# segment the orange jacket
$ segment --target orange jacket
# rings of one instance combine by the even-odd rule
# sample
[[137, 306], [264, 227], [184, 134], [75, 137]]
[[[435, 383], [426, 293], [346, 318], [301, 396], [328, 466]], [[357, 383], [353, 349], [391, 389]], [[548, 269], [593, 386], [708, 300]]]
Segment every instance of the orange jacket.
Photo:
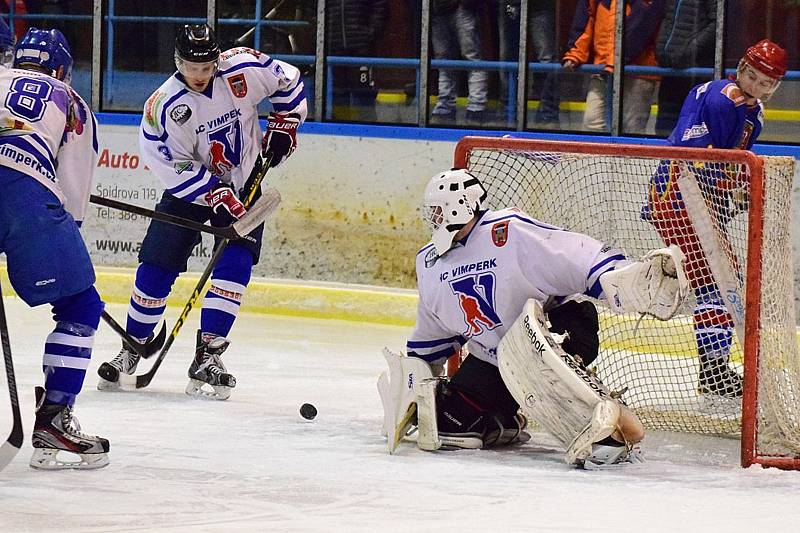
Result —
[[[582, 0], [577, 6], [573, 20], [568, 47], [562, 61], [570, 60], [578, 64], [590, 63], [605, 65], [606, 72], [613, 72], [615, 40], [615, 22], [616, 0]], [[659, 27], [664, 14], [665, 0], [626, 0], [625, 60], [626, 64], [656, 66], [655, 45]]]

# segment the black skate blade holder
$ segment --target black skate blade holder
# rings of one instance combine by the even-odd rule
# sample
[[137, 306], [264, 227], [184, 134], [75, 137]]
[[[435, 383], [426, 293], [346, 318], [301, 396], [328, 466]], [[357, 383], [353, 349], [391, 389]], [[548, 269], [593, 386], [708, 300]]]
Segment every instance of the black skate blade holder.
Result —
[[165, 343], [166, 335], [166, 324], [162, 322], [161, 328], [157, 334], [147, 341], [143, 343], [129, 335], [125, 330], [107, 311], [103, 310], [101, 315], [104, 321], [121, 337], [125, 347], [134, 352], [145, 359], [149, 358], [160, 350]]

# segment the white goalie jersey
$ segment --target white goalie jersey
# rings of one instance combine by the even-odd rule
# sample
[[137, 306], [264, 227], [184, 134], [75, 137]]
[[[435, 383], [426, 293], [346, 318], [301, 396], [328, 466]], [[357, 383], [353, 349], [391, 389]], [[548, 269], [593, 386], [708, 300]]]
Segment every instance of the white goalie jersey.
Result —
[[497, 366], [497, 346], [507, 331], [519, 316], [526, 301], [531, 297], [545, 305], [551, 301], [559, 302], [573, 295], [582, 294], [598, 299], [605, 297], [599, 279], [602, 274], [630, 263], [622, 252], [583, 234], [571, 232], [538, 221], [514, 208], [483, 213], [468, 236], [439, 258], [430, 243], [417, 254], [416, 268], [420, 301], [414, 330], [407, 343], [407, 353], [433, 363], [440, 363], [467, 342], [472, 355]]

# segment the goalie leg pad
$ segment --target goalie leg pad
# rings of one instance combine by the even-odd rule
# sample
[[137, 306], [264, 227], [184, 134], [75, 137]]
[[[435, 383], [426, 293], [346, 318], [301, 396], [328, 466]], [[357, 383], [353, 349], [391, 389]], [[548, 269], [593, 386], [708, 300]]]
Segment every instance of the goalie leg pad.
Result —
[[530, 298], [525, 305], [522, 313], [500, 342], [498, 349], [499, 371], [511, 394], [526, 415], [540, 424], [566, 447], [590, 424], [594, 413], [595, 405], [605, 400], [613, 400], [609, 389], [592, 374], [583, 369], [573, 357], [565, 352], [555, 341], [548, 330], [545, 316], [540, 303]]
[[435, 451], [442, 447], [442, 442], [438, 432], [437, 417], [436, 396], [441, 382], [447, 378], [431, 378], [423, 380], [416, 385], [415, 390], [417, 402], [417, 417], [418, 425], [417, 444], [418, 448], [428, 451]]
[[609, 305], [618, 313], [630, 312], [651, 315], [661, 320], [668, 320], [674, 316], [686, 297], [689, 287], [684, 268], [684, 255], [676, 245], [649, 252], [643, 260], [605, 273], [599, 279]]
[[593, 444], [603, 440], [610, 436], [617, 428], [620, 416], [620, 406], [615, 400], [603, 400], [595, 405], [591, 420], [587, 425], [574, 439], [567, 449], [565, 460], [568, 464], [581, 464], [593, 451]]
[[389, 366], [388, 385], [383, 377], [379, 378], [378, 387], [384, 410], [384, 419], [383, 428], [387, 434], [387, 450], [390, 454], [394, 453], [399, 443], [416, 423], [417, 407], [415, 384], [425, 379], [433, 377], [430, 366], [423, 360], [415, 357], [407, 357], [393, 352], [385, 348], [383, 354]]

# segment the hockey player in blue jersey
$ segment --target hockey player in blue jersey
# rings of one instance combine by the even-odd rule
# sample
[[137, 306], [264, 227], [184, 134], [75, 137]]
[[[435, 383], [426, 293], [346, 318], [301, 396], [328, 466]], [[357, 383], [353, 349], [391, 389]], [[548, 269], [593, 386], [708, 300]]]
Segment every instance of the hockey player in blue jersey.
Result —
[[[176, 73], [154, 92], [145, 105], [140, 131], [141, 158], [167, 187], [155, 210], [222, 227], [246, 212], [238, 196], [260, 152], [274, 167], [290, 156], [296, 148], [296, 129], [306, 119], [307, 107], [303, 85], [298, 68], [248, 48], [234, 48], [221, 53], [214, 31], [207, 25], [186, 25], [179, 30], [175, 48]], [[263, 224], [250, 234], [252, 241], [242, 239], [230, 242], [211, 275], [211, 285], [203, 301], [195, 355], [190, 366], [187, 393], [227, 400], [236, 381], [223, 364], [221, 356], [230, 343], [226, 338], [233, 325], [254, 265], [259, 259]], [[164, 313], [168, 295], [178, 275], [187, 270], [187, 260], [201, 236], [196, 232], [154, 220], [149, 226], [140, 251], [138, 268], [128, 311], [127, 332], [136, 338], [147, 339]], [[118, 389], [120, 373], [133, 374], [140, 357], [124, 347], [115, 358], [98, 369], [100, 390]], [[262, 137], [257, 106], [267, 99], [274, 109], [269, 117], [267, 132]]]
[[[686, 212], [677, 181], [680, 169], [677, 162], [663, 161], [651, 178], [647, 203], [642, 216], [654, 225], [666, 244], [675, 244], [681, 248], [687, 260], [687, 275], [696, 296], [694, 312], [695, 339], [700, 360], [698, 387], [699, 393], [734, 398], [742, 396], [742, 378], [728, 363], [733, 338], [734, 324], [715, 281], [695, 230]], [[734, 78], [712, 81], [694, 87], [685, 100], [676, 126], [667, 141], [671, 146], [749, 150], [762, 130], [764, 117], [764, 102], [774, 93], [787, 69], [787, 54], [780, 46], [768, 40], [763, 40], [748, 48], [739, 64]], [[711, 204], [717, 207], [720, 226], [725, 226], [734, 215], [746, 209], [748, 204], [747, 181], [738, 168], [713, 169], [695, 165], [690, 168]]]
[[[29, 465], [43, 469], [78, 468], [98, 468], [108, 464], [109, 443], [107, 439], [81, 433], [72, 407], [82, 387], [103, 305], [94, 285], [95, 277], [89, 255], [78, 229], [86, 210], [97, 155], [96, 121], [87, 104], [68, 86], [73, 61], [66, 40], [59, 31], [31, 28], [17, 46], [13, 69], [0, 68], [0, 124], [0, 218], [0, 252], [5, 252], [10, 281], [18, 295], [30, 306], [51, 304], [55, 327], [45, 341], [43, 361], [45, 386], [36, 388], [36, 416], [32, 438], [34, 452]], [[8, 27], [1, 27], [0, 45], [5, 53], [9, 47]], [[64, 451], [79, 456], [79, 461], [58, 455]]]
[[[567, 463], [590, 468], [641, 460], [637, 444], [645, 434], [639, 419], [585, 368], [599, 355], [598, 314], [590, 299], [604, 300], [615, 312], [646, 313], [666, 321], [677, 311], [688, 289], [681, 266], [682, 260], [678, 247], [653, 251], [641, 262], [629, 261], [622, 252], [583, 234], [567, 231], [536, 220], [515, 208], [492, 210], [485, 207], [487, 193], [476, 176], [460, 168], [434, 175], [425, 191], [423, 218], [431, 229], [432, 241], [417, 254], [416, 268], [419, 297], [415, 327], [407, 343], [407, 357], [385, 351], [390, 370], [381, 376], [378, 386], [384, 408], [384, 425], [391, 454], [412, 424], [418, 427], [417, 445], [422, 449], [491, 447], [525, 440], [526, 421], [517, 411], [535, 419], [567, 448]], [[434, 368], [465, 347], [469, 354], [451, 379], [430, 384]], [[549, 330], [563, 336], [559, 345]]]

